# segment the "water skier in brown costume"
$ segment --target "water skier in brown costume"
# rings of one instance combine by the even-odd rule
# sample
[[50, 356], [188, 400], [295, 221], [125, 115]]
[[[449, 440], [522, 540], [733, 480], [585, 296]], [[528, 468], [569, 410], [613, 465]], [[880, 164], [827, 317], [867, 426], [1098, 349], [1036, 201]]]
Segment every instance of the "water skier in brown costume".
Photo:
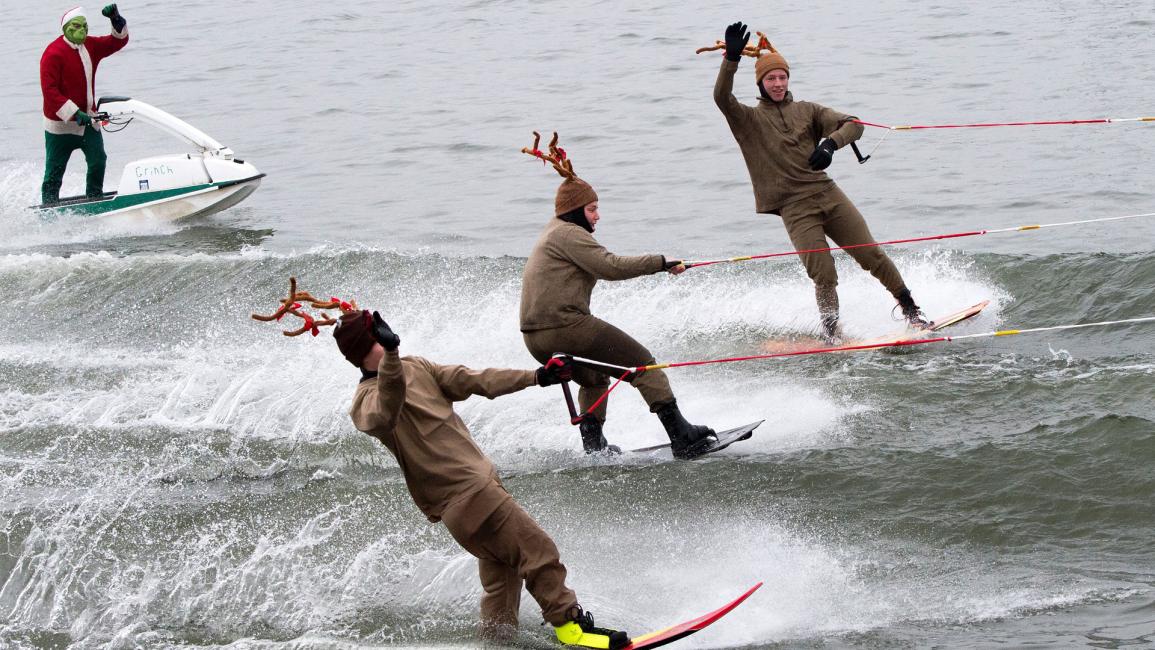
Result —
[[[319, 301], [307, 293], [299, 292], [293, 279], [289, 296], [274, 315], [253, 317], [268, 322], [290, 313], [305, 320], [304, 327], [284, 334], [292, 336], [335, 324], [334, 337], [343, 356], [361, 371], [361, 379], [354, 393], [350, 415], [357, 429], [379, 440], [395, 456], [414, 502], [430, 522], [443, 522], [456, 541], [477, 559], [483, 591], [481, 606], [482, 635], [493, 640], [507, 640], [515, 632], [523, 583], [540, 606], [544, 618], [552, 625], [559, 640], [569, 645], [616, 650], [630, 643], [626, 633], [595, 627], [593, 616], [579, 605], [575, 593], [564, 584], [567, 573], [554, 542], [505, 490], [493, 465], [476, 444], [452, 404], [477, 394], [491, 399], [536, 385], [549, 387], [569, 377], [570, 365], [557, 359], [536, 370], [491, 369], [475, 370], [458, 365], [441, 365], [422, 358], [398, 354], [400, 339], [380, 316], [339, 300]], [[340, 308], [343, 314], [338, 321], [327, 316], [316, 320], [300, 309], [307, 302], [319, 309]]]
[[[790, 66], [760, 32], [758, 45], [749, 46], [750, 35], [743, 23], [733, 23], [725, 31], [725, 41], [697, 52], [726, 49], [714, 90], [714, 100], [723, 113], [742, 152], [753, 185], [757, 212], [780, 215], [796, 250], [828, 248], [827, 236], [839, 246], [851, 246], [875, 242], [864, 220], [854, 204], [823, 171], [831, 164], [833, 152], [861, 137], [864, 128], [850, 116], [812, 102], [795, 101], [789, 90]], [[814, 285], [824, 336], [830, 342], [841, 341], [836, 265], [829, 251], [799, 255]], [[930, 327], [894, 264], [879, 246], [852, 248], [846, 251], [892, 293], [910, 327], [920, 329]], [[732, 93], [733, 77], [742, 55], [755, 57], [755, 78], [761, 96], [756, 108], [740, 103]]]
[[[520, 309], [520, 327], [528, 350], [539, 362], [546, 363], [557, 352], [622, 366], [637, 367], [656, 363], [653, 354], [626, 333], [590, 314], [590, 296], [598, 280], [624, 280], [665, 271], [676, 275], [686, 270], [680, 261], [668, 260], [662, 255], [620, 256], [608, 252], [592, 235], [600, 218], [597, 194], [591, 186], [576, 175], [565, 151], [558, 147], [555, 132], [547, 154], [538, 150], [540, 136], [536, 131], [534, 146], [521, 151], [547, 161], [564, 178], [555, 195], [555, 218], [551, 218], [529, 256], [524, 270]], [[666, 375], [661, 370], [650, 370], [625, 379], [638, 389], [667, 432], [675, 458], [690, 458], [717, 441], [712, 428], [690, 424], [681, 414]], [[585, 452], [620, 451], [616, 446], [609, 446], [603, 434], [607, 403], [603, 400], [591, 413], [590, 409], [608, 388], [611, 376], [592, 368], [579, 366], [573, 369], [573, 381], [580, 386], [578, 402], [585, 416], [579, 425]]]

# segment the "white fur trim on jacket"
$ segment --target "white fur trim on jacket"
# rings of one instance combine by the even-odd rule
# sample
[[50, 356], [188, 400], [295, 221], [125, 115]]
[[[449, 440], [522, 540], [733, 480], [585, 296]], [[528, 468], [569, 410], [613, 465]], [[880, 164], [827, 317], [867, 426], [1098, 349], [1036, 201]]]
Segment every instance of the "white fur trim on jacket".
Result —
[[72, 100], [67, 100], [56, 113], [60, 120], [66, 122], [71, 120], [80, 109]]
[[86, 128], [71, 120], [63, 121], [54, 120], [44, 117], [44, 128], [46, 132], [56, 135], [70, 135], [83, 136]]

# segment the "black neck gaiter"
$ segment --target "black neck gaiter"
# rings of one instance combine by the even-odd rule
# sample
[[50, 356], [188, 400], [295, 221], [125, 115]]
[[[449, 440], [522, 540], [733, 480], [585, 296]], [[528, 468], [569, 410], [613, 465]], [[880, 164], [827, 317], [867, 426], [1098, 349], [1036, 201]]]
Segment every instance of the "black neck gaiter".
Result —
[[586, 218], [584, 212], [584, 206], [582, 206], [556, 217], [560, 220], [580, 226], [588, 232], [593, 234], [593, 229]]

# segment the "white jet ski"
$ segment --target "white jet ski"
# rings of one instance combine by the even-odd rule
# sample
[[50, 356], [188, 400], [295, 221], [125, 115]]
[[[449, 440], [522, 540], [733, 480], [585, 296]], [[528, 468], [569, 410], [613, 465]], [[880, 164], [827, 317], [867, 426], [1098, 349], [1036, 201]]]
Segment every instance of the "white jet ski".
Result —
[[103, 217], [115, 215], [129, 219], [172, 220], [212, 214], [234, 206], [255, 191], [264, 175], [251, 164], [236, 158], [232, 150], [186, 122], [146, 103], [125, 97], [101, 97], [98, 103], [98, 112], [91, 117], [108, 132], [117, 132], [107, 128], [110, 123], [124, 128], [134, 119], [141, 119], [194, 145], [198, 151], [194, 153], [166, 155], [136, 160], [125, 165], [117, 191], [104, 193], [101, 197], [73, 197], [36, 207], [46, 219], [66, 213]]

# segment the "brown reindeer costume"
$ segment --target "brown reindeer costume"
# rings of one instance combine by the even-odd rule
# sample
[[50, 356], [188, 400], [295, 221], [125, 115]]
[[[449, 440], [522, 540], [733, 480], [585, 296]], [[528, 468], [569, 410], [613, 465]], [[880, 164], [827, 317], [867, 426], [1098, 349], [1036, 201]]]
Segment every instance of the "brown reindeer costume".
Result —
[[[334, 337], [345, 359], [362, 370], [362, 379], [354, 391], [350, 415], [356, 428], [380, 441], [395, 456], [414, 502], [430, 522], [442, 521], [460, 546], [477, 558], [482, 586], [481, 619], [483, 634], [490, 638], [507, 638], [517, 625], [522, 582], [540, 606], [544, 618], [558, 629], [575, 631], [579, 639], [593, 634], [592, 617], [582, 612], [575, 595], [565, 584], [567, 571], [552, 540], [505, 490], [494, 466], [476, 444], [452, 404], [477, 394], [491, 399], [538, 384], [541, 371], [501, 369], [474, 370], [458, 365], [441, 365], [419, 357], [401, 357], [396, 349], [385, 349], [374, 371], [363, 367], [378, 344], [371, 315], [351, 302], [318, 300], [298, 290], [293, 279], [289, 296], [271, 316], [252, 315], [258, 320], [271, 321], [288, 314], [304, 319], [305, 325], [284, 335], [294, 336], [336, 323]], [[338, 321], [325, 315], [316, 320], [301, 310], [305, 301], [319, 308], [341, 307], [343, 314]], [[616, 632], [618, 645], [624, 645], [625, 633]]]
[[[866, 244], [875, 242], [860, 212], [823, 169], [811, 167], [812, 152], [825, 145], [831, 153], [859, 139], [864, 129], [853, 120], [857, 118], [811, 102], [795, 101], [789, 92], [776, 103], [763, 90], [757, 106], [745, 106], [733, 96], [733, 77], [739, 63], [724, 57], [713, 92], [715, 102], [723, 113], [746, 162], [754, 192], [757, 212], [780, 215], [796, 250], [828, 248], [827, 236], [839, 247]], [[838, 315], [837, 276], [834, 260], [829, 251], [799, 255], [814, 285], [820, 313], [828, 337], [836, 339]], [[897, 268], [880, 247], [866, 246], [846, 251], [899, 301], [912, 324], [925, 325], [918, 310]], [[776, 68], [789, 72], [789, 64], [760, 31], [757, 45], [747, 45], [740, 54], [755, 58], [755, 80], [761, 90], [763, 77]], [[713, 46], [699, 49], [698, 53], [726, 48], [722, 41]]]
[[[656, 363], [653, 354], [626, 333], [590, 314], [590, 297], [598, 280], [625, 280], [667, 270], [667, 262], [663, 255], [617, 256], [605, 249], [593, 236], [591, 227], [582, 212], [585, 206], [598, 200], [593, 188], [574, 173], [571, 159], [557, 144], [558, 137], [555, 132], [547, 154], [539, 150], [540, 135], [534, 131], [534, 146], [521, 151], [551, 164], [563, 180], [556, 193], [554, 218], [550, 219], [531, 252], [524, 269], [520, 309], [520, 326], [527, 349], [542, 364], [557, 352], [622, 366], [635, 367]], [[658, 414], [672, 441], [676, 456], [691, 456], [695, 448], [710, 441], [713, 431], [705, 427], [694, 427], [682, 418], [665, 372], [654, 370], [631, 376], [626, 380], [638, 389], [653, 413]], [[606, 417], [606, 402], [587, 412], [608, 388], [611, 377], [591, 367], [574, 367], [573, 379], [580, 387], [578, 404], [586, 416], [580, 424], [584, 448], [588, 453], [608, 449], [601, 429]]]

